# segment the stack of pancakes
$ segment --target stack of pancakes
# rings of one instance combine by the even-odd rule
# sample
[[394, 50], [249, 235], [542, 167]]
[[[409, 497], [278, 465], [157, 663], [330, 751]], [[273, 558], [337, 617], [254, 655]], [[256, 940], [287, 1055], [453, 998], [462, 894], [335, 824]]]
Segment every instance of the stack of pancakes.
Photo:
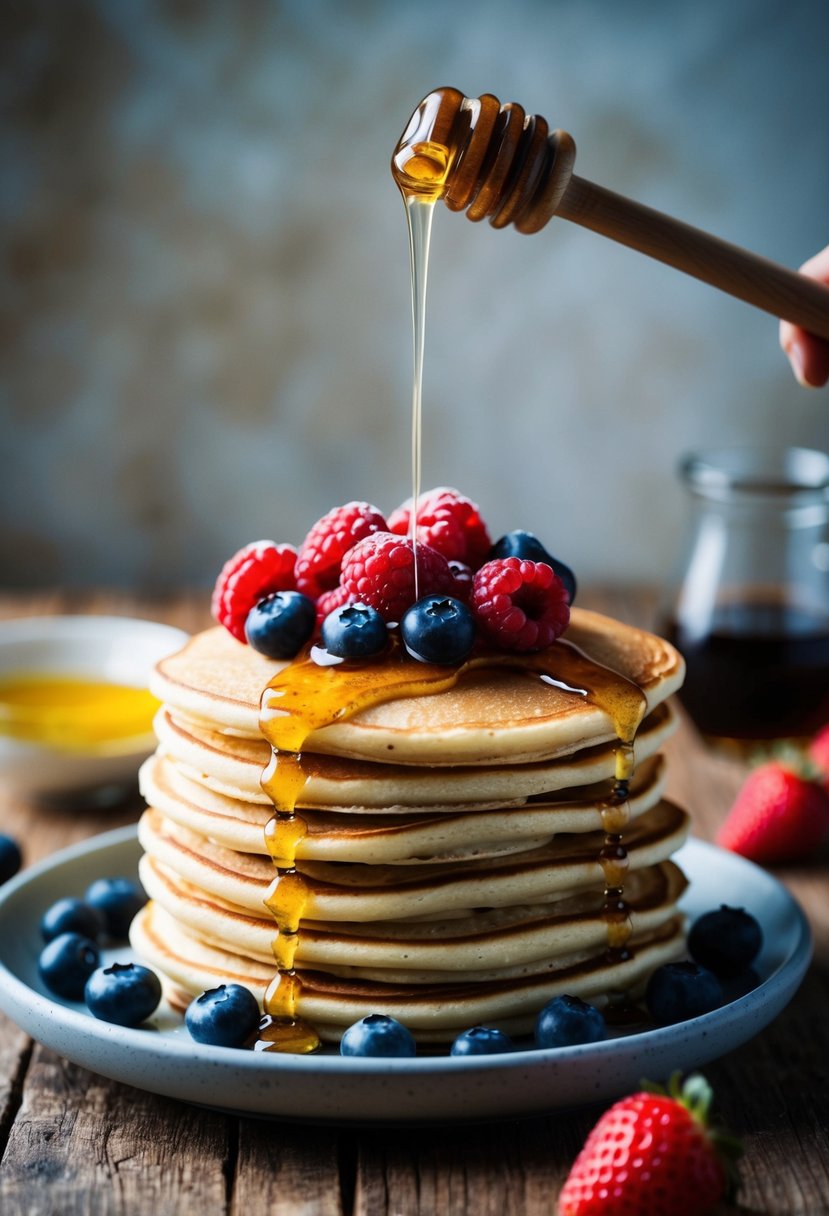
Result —
[[[301, 746], [302, 785], [295, 809], [302, 825], [292, 861], [303, 885], [303, 907], [291, 963], [296, 975], [296, 1013], [330, 1041], [367, 1013], [398, 1017], [421, 1041], [445, 1041], [483, 1022], [516, 1034], [531, 1029], [539, 1009], [554, 996], [568, 992], [600, 1006], [639, 994], [653, 969], [683, 952], [683, 921], [676, 907], [686, 881], [670, 857], [687, 836], [687, 815], [662, 797], [665, 764], [658, 751], [675, 724], [667, 699], [682, 683], [683, 660], [667, 642], [596, 614], [574, 608], [569, 630], [545, 655], [547, 675], [513, 661], [469, 666], [448, 689], [403, 696], [351, 712], [312, 730]], [[152, 689], [163, 702], [157, 721], [158, 750], [142, 769], [141, 785], [148, 807], [140, 823], [141, 877], [151, 901], [132, 925], [136, 952], [162, 975], [172, 1004], [183, 1008], [193, 996], [220, 983], [244, 983], [262, 1001], [275, 975], [276, 920], [264, 902], [280, 881], [265, 839], [275, 808], [260, 782], [273, 754], [260, 726], [260, 701], [271, 680], [290, 676], [290, 665], [268, 660], [218, 627], [198, 635], [157, 668]], [[588, 686], [593, 669], [600, 685], [611, 669], [642, 700], [628, 798], [620, 787], [618, 721]], [[582, 687], [555, 672], [568, 656], [579, 655]], [[320, 689], [330, 677], [319, 667]]]

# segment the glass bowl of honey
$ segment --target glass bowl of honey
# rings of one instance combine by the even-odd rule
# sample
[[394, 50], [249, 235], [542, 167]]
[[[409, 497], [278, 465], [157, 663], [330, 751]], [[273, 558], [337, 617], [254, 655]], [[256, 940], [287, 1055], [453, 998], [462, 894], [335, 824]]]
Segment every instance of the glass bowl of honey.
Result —
[[0, 783], [18, 796], [38, 801], [75, 803], [86, 798], [97, 804], [117, 801], [135, 786], [138, 767], [156, 746], [151, 724], [160, 703], [147, 691], [150, 674], [156, 662], [181, 647], [188, 636], [177, 628], [150, 621], [113, 616], [46, 616], [0, 621]]

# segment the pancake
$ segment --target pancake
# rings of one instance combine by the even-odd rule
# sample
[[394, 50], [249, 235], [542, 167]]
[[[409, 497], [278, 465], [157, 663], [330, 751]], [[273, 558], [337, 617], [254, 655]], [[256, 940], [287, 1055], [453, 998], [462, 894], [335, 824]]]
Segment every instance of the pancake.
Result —
[[[496, 1025], [513, 1034], [530, 1032], [539, 1009], [556, 995], [571, 994], [603, 1008], [617, 997], [638, 995], [654, 968], [681, 955], [684, 943], [683, 920], [678, 916], [631, 938], [628, 957], [613, 959], [603, 948], [557, 967], [553, 964], [540, 973], [477, 983], [416, 984], [385, 984], [308, 969], [302, 971], [302, 986], [296, 1013], [313, 1024], [324, 1040], [337, 1041], [344, 1030], [369, 1010], [397, 1018], [411, 1029], [420, 1042], [446, 1042], [474, 1024]], [[165, 977], [168, 998], [181, 1008], [198, 993], [222, 983], [239, 983], [248, 987], [262, 1004], [274, 971], [272, 965], [213, 946], [187, 930], [154, 901], [137, 916], [130, 935], [136, 951]]]
[[[412, 866], [394, 866], [317, 862], [303, 864], [304, 892], [303, 919], [343, 921], [407, 920], [464, 912], [483, 907], [503, 907], [554, 898], [556, 894], [590, 886], [603, 887], [606, 875], [600, 859], [604, 841], [604, 833], [580, 833], [558, 836], [539, 848], [503, 856]], [[234, 852], [174, 823], [152, 810], [146, 810], [139, 824], [139, 840], [145, 852], [203, 891], [239, 907], [260, 912], [270, 895], [275, 872], [269, 857]], [[688, 815], [664, 799], [630, 825], [625, 834], [627, 868], [631, 871], [664, 861], [684, 843], [688, 830]]]
[[[326, 811], [302, 810], [306, 831], [296, 846], [296, 861], [319, 860], [395, 864], [413, 864], [424, 861], [516, 851], [540, 844], [557, 833], [601, 830], [604, 826], [603, 813], [607, 798], [606, 783], [598, 782], [577, 789], [554, 792], [515, 804], [483, 806], [479, 803], [441, 806], [419, 814], [405, 813], [402, 807], [380, 813], [352, 807]], [[206, 835], [211, 840], [236, 851], [265, 854], [264, 831], [271, 814], [270, 807], [225, 796], [186, 776], [166, 757], [158, 754], [145, 762], [138, 779], [145, 801], [171, 821]], [[666, 777], [663, 757], [656, 755], [639, 765], [631, 782], [628, 808], [631, 821], [660, 801]]]
[[[592, 744], [615, 739], [614, 724], [606, 712], [577, 691], [533, 678], [513, 668], [514, 656], [500, 657], [504, 665], [464, 672], [455, 686], [437, 695], [413, 696], [376, 705], [310, 733], [306, 748], [313, 753], [379, 761], [394, 759], [396, 763], [465, 764], [497, 762], [507, 757], [525, 763], [579, 749], [588, 738]], [[181, 652], [159, 663], [150, 688], [162, 702], [189, 719], [252, 739], [260, 738], [260, 707], [270, 702], [263, 690], [288, 664], [268, 661], [218, 627], [193, 637]], [[683, 659], [671, 645], [654, 635], [574, 607], [569, 628], [561, 640], [549, 648], [564, 669], [570, 644], [642, 690], [647, 713], [680, 687], [684, 673]], [[321, 679], [335, 675], [334, 669], [320, 669]]]
[[[677, 724], [669, 699], [683, 679], [683, 660], [667, 641], [578, 608], [564, 637], [537, 656], [479, 652], [457, 670], [416, 663], [395, 649], [374, 663], [320, 665], [312, 653], [287, 664], [268, 660], [221, 629], [207, 630], [158, 666], [150, 687], [163, 703], [155, 724], [159, 747], [139, 774], [147, 809], [140, 822], [141, 876], [151, 900], [132, 926], [133, 947], [158, 973], [177, 1008], [218, 982], [242, 982], [254, 992], [275, 1025], [309, 1026], [327, 1041], [370, 1012], [398, 1017], [424, 1043], [444, 1042], [483, 1020], [516, 1034], [530, 1029], [540, 1008], [555, 995], [569, 993], [598, 1004], [640, 992], [655, 967], [683, 952], [683, 918], [676, 907], [686, 882], [671, 858], [688, 834], [688, 816], [664, 797], [665, 765], [659, 751]], [[301, 1050], [314, 1046], [310, 1030]]]
[[[448, 972], [471, 973], [486, 967], [489, 973], [586, 948], [601, 949], [607, 942], [603, 889], [595, 886], [545, 903], [473, 911], [465, 916], [417, 922], [383, 921], [364, 923], [303, 921], [295, 959], [296, 965], [328, 969], [338, 974], [358, 974], [368, 979], [382, 973], [396, 978]], [[173, 869], [147, 854], [141, 861], [141, 877], [147, 893], [185, 928], [210, 944], [260, 960], [273, 968], [273, 920], [269, 915], [226, 902], [181, 878]], [[625, 886], [633, 934], [656, 927], [667, 915], [676, 915], [676, 903], [687, 885], [681, 872], [671, 861], [634, 871]]]
[[[397, 765], [344, 760], [303, 751], [303, 768], [307, 779], [302, 796], [302, 807], [407, 809], [475, 803], [492, 807], [571, 787], [576, 787], [612, 778], [616, 763], [614, 744], [608, 743], [587, 747], [573, 755], [530, 764], [442, 767]], [[262, 775], [271, 757], [271, 749], [264, 740], [238, 739], [172, 716], [165, 708], [156, 716], [155, 727], [161, 753], [173, 760], [184, 775], [230, 797], [270, 805], [268, 795], [261, 788]], [[634, 752], [636, 766], [655, 754], [675, 729], [676, 719], [670, 706], [660, 705], [644, 720], [637, 733]]]

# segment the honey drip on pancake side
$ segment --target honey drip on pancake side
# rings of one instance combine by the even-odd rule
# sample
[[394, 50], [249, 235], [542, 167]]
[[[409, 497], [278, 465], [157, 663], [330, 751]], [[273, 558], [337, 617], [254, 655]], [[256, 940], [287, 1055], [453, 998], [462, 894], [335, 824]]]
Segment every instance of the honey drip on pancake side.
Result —
[[277, 932], [272, 945], [277, 971], [265, 994], [264, 1015], [259, 1026], [255, 1050], [299, 1054], [307, 1054], [320, 1048], [320, 1039], [313, 1027], [297, 1015], [297, 1004], [301, 991], [301, 981], [294, 966], [300, 927], [307, 900], [307, 882], [296, 866], [297, 849], [307, 830], [306, 822], [296, 812], [295, 807], [306, 781], [299, 754], [274, 748], [271, 761], [263, 774], [262, 785], [273, 802], [275, 812], [265, 827], [265, 843], [277, 872], [264, 900], [275, 921]]
[[272, 759], [262, 778], [262, 785], [275, 807], [265, 831], [266, 844], [277, 871], [265, 901], [278, 926], [273, 948], [278, 971], [265, 996], [265, 1014], [257, 1046], [260, 1050], [313, 1051], [320, 1043], [314, 1031], [296, 1015], [303, 984], [293, 965], [309, 894], [308, 883], [296, 865], [297, 852], [307, 828], [298, 810], [308, 778], [301, 753], [306, 742], [315, 731], [351, 717], [363, 709], [392, 700], [439, 693], [453, 688], [465, 673], [477, 669], [509, 668], [532, 673], [599, 707], [610, 717], [617, 740], [614, 787], [601, 812], [606, 835], [599, 860], [605, 876], [604, 916], [608, 927], [608, 947], [616, 959], [624, 957], [630, 928], [623, 892], [627, 861], [621, 833], [628, 820], [627, 795], [633, 768], [633, 739], [646, 707], [645, 696], [635, 683], [590, 659], [572, 643], [560, 639], [545, 651], [527, 654], [480, 650], [457, 668], [428, 664], [410, 658], [395, 637], [386, 658], [371, 664], [317, 662], [318, 652], [311, 646], [270, 682], [262, 697], [260, 728], [272, 747]]

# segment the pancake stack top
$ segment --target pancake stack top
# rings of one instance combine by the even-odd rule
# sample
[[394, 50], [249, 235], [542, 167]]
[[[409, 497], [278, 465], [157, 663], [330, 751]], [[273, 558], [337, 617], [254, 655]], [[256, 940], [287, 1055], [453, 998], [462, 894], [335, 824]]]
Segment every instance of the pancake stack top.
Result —
[[675, 724], [666, 700], [682, 683], [683, 660], [668, 642], [575, 607], [566, 633], [543, 652], [520, 655], [486, 650], [450, 669], [414, 661], [400, 647], [378, 661], [321, 665], [308, 651], [289, 663], [268, 660], [218, 627], [198, 635], [157, 668], [152, 691], [164, 702], [157, 720], [158, 750], [141, 772], [147, 808], [140, 825], [141, 876], [151, 900], [132, 928], [133, 947], [164, 978], [170, 1000], [180, 1008], [205, 989], [233, 981], [250, 987], [265, 1008], [259, 1047], [303, 1051], [323, 1040], [336, 1041], [349, 1025], [371, 1012], [395, 1016], [422, 1042], [444, 1042], [482, 1022], [516, 1034], [529, 1030], [545, 1002], [567, 992], [601, 1006], [639, 994], [654, 968], [683, 952], [683, 921], [676, 907], [686, 881], [670, 857], [686, 838], [687, 816], [663, 798], [664, 762], [658, 751]]

